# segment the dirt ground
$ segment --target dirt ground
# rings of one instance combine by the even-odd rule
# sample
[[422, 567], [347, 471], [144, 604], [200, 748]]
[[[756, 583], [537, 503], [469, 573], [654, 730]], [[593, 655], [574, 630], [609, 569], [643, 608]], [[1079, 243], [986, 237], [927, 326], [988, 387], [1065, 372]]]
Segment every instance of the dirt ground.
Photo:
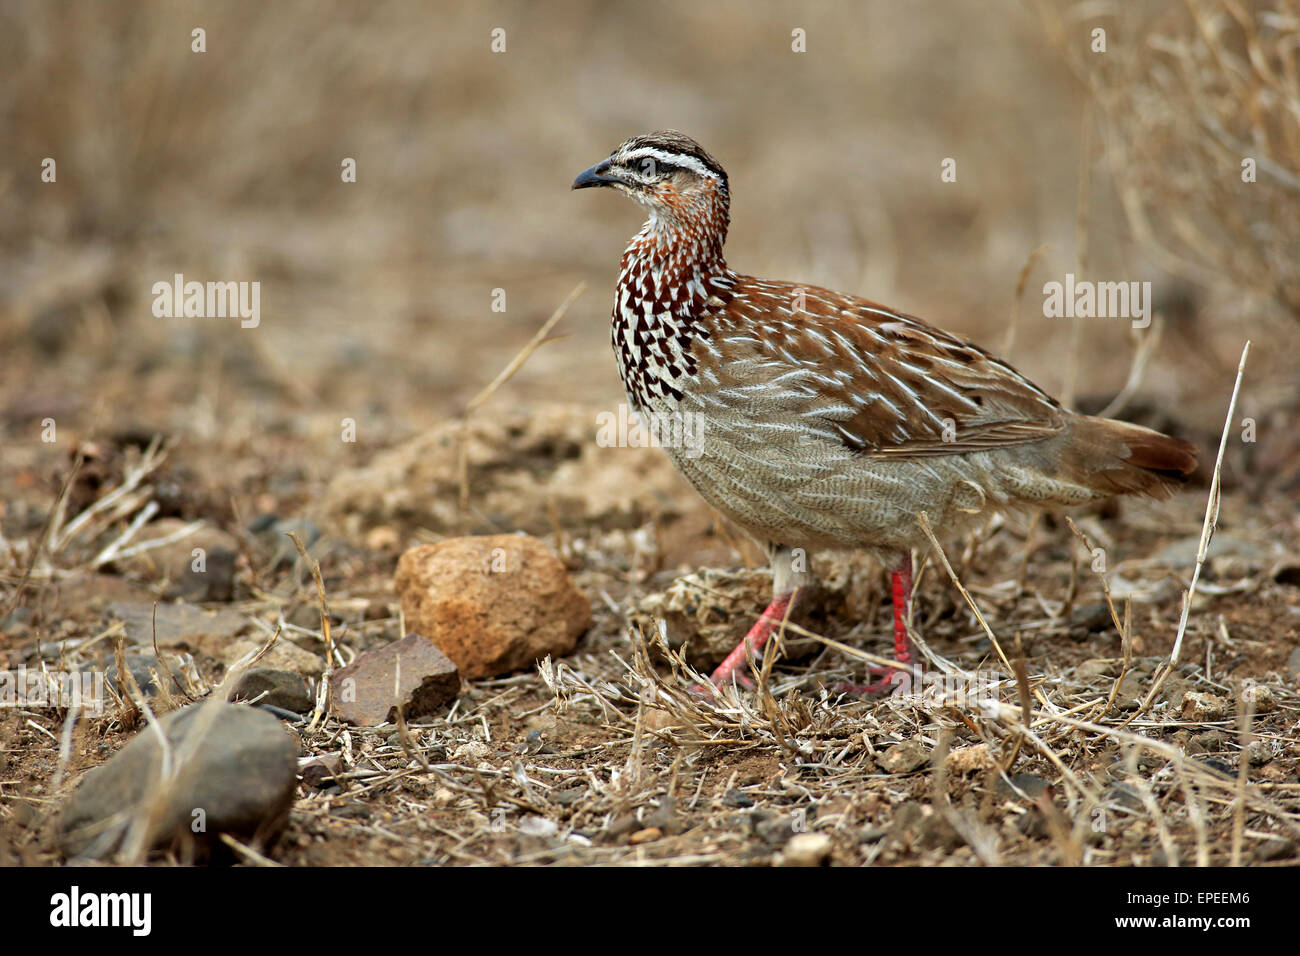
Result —
[[[489, 864], [1296, 865], [1300, 858], [1300, 387], [1294, 369], [1300, 314], [1282, 250], [1300, 248], [1256, 218], [1257, 256], [1212, 274], [1174, 238], [1228, 231], [1133, 216], [1126, 168], [1114, 158], [1134, 74], [1091, 81], [1059, 44], [1093, 24], [1072, 6], [916, 4], [828, 7], [794, 22], [777, 4], [671, 4], [670, 27], [640, 4], [619, 11], [573, 2], [549, 16], [524, 3], [461, 8], [324, 6], [311, 30], [287, 7], [142, 5], [133, 16], [101, 6], [18, 5], [0, 45], [23, 68], [3, 80], [0, 127], [25, 166], [0, 178], [0, 369], [0, 668], [105, 669], [122, 634], [112, 607], [193, 604], [218, 614], [159, 648], [187, 671], [157, 709], [203, 698], [227, 673], [231, 645], [273, 634], [318, 658], [327, 653], [312, 576], [283, 532], [299, 532], [323, 575], [337, 665], [403, 636], [392, 571], [405, 548], [458, 535], [524, 531], [544, 539], [591, 601], [595, 621], [572, 655], [465, 688], [447, 714], [398, 728], [286, 724], [332, 771], [303, 780], [283, 838], [250, 861], [300, 866]], [[820, 586], [804, 598], [758, 691], [692, 695], [702, 647], [741, 639], [770, 583], [758, 550], [709, 512], [657, 449], [599, 446], [596, 418], [624, 401], [608, 345], [608, 311], [619, 255], [640, 211], [567, 185], [627, 135], [669, 125], [692, 133], [729, 168], [734, 194], [730, 263], [752, 274], [804, 279], [891, 303], [999, 351], [1045, 388], [1094, 413], [1134, 383], [1119, 415], [1196, 442], [1204, 465], [1183, 493], [1166, 502], [1123, 501], [1064, 515], [1000, 519], [921, 558], [913, 622], [932, 680], [921, 693], [868, 701], [843, 693], [890, 644], [886, 574], [861, 556], [816, 555]], [[143, 730], [140, 715], [125, 701], [72, 723], [64, 707], [0, 706], [0, 864], [58, 865], [57, 810], [79, 779]], [[1039, 288], [1068, 271], [1155, 281], [1154, 343], [1116, 323], [1043, 318]], [[176, 274], [262, 282], [262, 322], [154, 317], [150, 289]], [[186, 592], [189, 541], [132, 554], [131, 546], [191, 527], [234, 553], [217, 592]], [[1218, 521], [1171, 667], [1240, 355], [1248, 337], [1253, 347], [1224, 444]], [[547, 341], [466, 420], [465, 410], [579, 284], [586, 284]], [[1116, 47], [1181, 25], [1145, 15], [1106, 23]], [[1294, 191], [1261, 203], [1300, 224]], [[339, 157], [360, 155], [357, 184], [338, 184]], [[207, 22], [209, 53], [190, 52], [190, 29]], [[58, 184], [38, 181], [42, 156], [59, 158]], [[958, 183], [940, 184], [939, 161], [958, 156]], [[791, 29], [807, 30], [809, 53], [790, 52]], [[509, 50], [494, 60], [488, 44], [503, 25]]]

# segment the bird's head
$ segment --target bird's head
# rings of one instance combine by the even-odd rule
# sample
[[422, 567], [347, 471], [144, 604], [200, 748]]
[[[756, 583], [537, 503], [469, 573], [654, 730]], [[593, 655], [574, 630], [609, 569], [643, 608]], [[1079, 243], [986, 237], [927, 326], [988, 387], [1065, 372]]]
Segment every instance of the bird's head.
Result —
[[614, 187], [649, 209], [652, 216], [681, 222], [721, 214], [724, 229], [729, 196], [727, 176], [721, 165], [691, 138], [679, 132], [670, 130], [630, 138], [615, 149], [610, 156], [581, 173], [571, 188]]

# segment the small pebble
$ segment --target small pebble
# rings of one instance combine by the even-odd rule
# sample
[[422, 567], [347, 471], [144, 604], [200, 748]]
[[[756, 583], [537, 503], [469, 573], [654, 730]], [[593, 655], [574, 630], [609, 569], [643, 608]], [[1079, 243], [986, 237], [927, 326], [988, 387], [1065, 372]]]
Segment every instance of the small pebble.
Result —
[[825, 865], [829, 860], [832, 848], [832, 840], [827, 834], [802, 833], [794, 836], [789, 840], [781, 854], [781, 862], [783, 866], [805, 867]]

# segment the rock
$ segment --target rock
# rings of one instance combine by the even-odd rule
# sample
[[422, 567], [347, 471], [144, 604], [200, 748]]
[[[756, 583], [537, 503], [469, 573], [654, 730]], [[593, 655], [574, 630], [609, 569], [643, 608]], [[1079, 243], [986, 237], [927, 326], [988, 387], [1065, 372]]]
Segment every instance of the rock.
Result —
[[1274, 836], [1261, 842], [1254, 850], [1252, 855], [1256, 862], [1268, 862], [1292, 857], [1296, 855], [1297, 845], [1294, 839]]
[[295, 672], [267, 667], [254, 667], [245, 673], [234, 690], [234, 697], [240, 700], [253, 701], [260, 705], [267, 705], [298, 713], [306, 713], [313, 708], [314, 702], [306, 681]]
[[1140, 793], [1134, 786], [1124, 783], [1113, 783], [1104, 797], [1106, 803], [1115, 806], [1123, 807], [1133, 810], [1141, 810], [1145, 807]]
[[482, 741], [471, 740], [462, 744], [453, 750], [450, 755], [452, 760], [467, 766], [477, 766], [482, 763], [489, 762], [495, 756], [491, 748]]
[[924, 766], [929, 761], [929, 755], [917, 740], [909, 740], [889, 748], [879, 757], [878, 761], [882, 769], [889, 773], [896, 774], [902, 774], [914, 772]]
[[558, 833], [558, 825], [555, 821], [534, 814], [530, 814], [523, 817], [519, 823], [519, 830], [526, 835], [536, 837], [552, 837]]
[[374, 726], [396, 719], [396, 703], [400, 702], [404, 716], [407, 720], [434, 713], [454, 700], [460, 689], [460, 677], [455, 663], [428, 639], [419, 634], [409, 635], [383, 648], [362, 653], [352, 664], [335, 672], [330, 687], [330, 712], [339, 719], [360, 726]]
[[1182, 713], [1183, 719], [1198, 722], [1223, 720], [1228, 714], [1228, 702], [1222, 697], [1207, 692], [1187, 691], [1183, 697], [1183, 706]]
[[316, 789], [321, 789], [334, 784], [334, 776], [339, 773], [342, 766], [341, 754], [336, 753], [300, 758], [299, 763], [299, 772], [304, 785]]
[[[192, 680], [197, 678], [193, 657], [187, 653], [163, 655], [164, 664], [160, 664], [158, 657], [152, 654], [125, 653], [124, 657], [127, 669], [142, 692], [151, 698], [160, 692], [155, 674], [167, 682], [167, 691], [172, 694], [189, 693]], [[108, 689], [116, 693], [124, 693], [117, 688], [118, 669], [115, 657], [109, 657], [104, 663], [105, 682]]]
[[1247, 759], [1250, 765], [1259, 766], [1266, 764], [1274, 758], [1275, 754], [1272, 742], [1264, 740], [1257, 739], [1251, 741], [1246, 750]]
[[990, 769], [996, 765], [988, 744], [981, 743], [952, 751], [948, 755], [946, 763], [948, 772], [956, 776], [961, 776]]
[[243, 615], [231, 610], [206, 611], [192, 604], [182, 603], [162, 603], [154, 604], [143, 602], [112, 601], [105, 609], [104, 617], [107, 622], [122, 621], [127, 639], [135, 643], [152, 647], [156, 633], [157, 646], [166, 648], [184, 646], [191, 650], [209, 652], [215, 646], [222, 645], [250, 624]]
[[1120, 662], [1113, 659], [1096, 658], [1083, 661], [1075, 669], [1075, 676], [1082, 680], [1086, 680], [1095, 677], [1112, 677], [1116, 675]]
[[1276, 707], [1276, 698], [1271, 688], [1265, 685], [1251, 683], [1242, 689], [1242, 698], [1253, 707], [1256, 714], [1264, 714], [1272, 712]]
[[[1222, 531], [1213, 536], [1207, 548], [1207, 559], [1214, 559], [1230, 555], [1253, 559], [1263, 559], [1267, 557], [1267, 552], [1254, 542]], [[1172, 567], [1190, 567], [1194, 565], [1200, 544], [1200, 538], [1198, 534], [1167, 545], [1149, 559], [1151, 562]]]
[[[324, 671], [324, 659], [281, 637], [255, 666], [290, 671], [307, 680], [319, 678]], [[238, 640], [227, 645], [214, 655], [228, 667], [232, 666], [244, 656], [261, 648], [265, 642], [249, 640]]]
[[790, 838], [780, 855], [780, 862], [782, 866], [801, 867], [819, 866], [828, 864], [832, 849], [832, 841], [829, 835], [817, 833], [799, 833]]
[[[126, 568], [138, 575], [151, 578], [162, 577], [172, 584], [170, 595], [194, 602], [209, 601], [230, 601], [233, 597], [235, 568], [241, 545], [233, 535], [212, 526], [204, 525], [174, 541], [136, 554], [124, 562]], [[139, 543], [158, 541], [180, 533], [192, 523], [176, 518], [161, 518], [146, 526]]]
[[1077, 607], [1072, 611], [1070, 618], [1071, 626], [1081, 628], [1089, 632], [1100, 632], [1112, 627], [1114, 622], [1111, 614], [1109, 605], [1104, 601], [1099, 601]]
[[1300, 676], [1300, 648], [1296, 648], [1288, 657], [1287, 668], [1293, 675]]
[[994, 791], [997, 796], [1018, 799], [1024, 797], [1031, 799], [1037, 799], [1048, 787], [1048, 781], [1036, 775], [1028, 773], [1018, 773], [1011, 776], [1008, 780], [1000, 776], [995, 784]]
[[398, 550], [401, 544], [401, 536], [397, 529], [386, 525], [380, 525], [369, 530], [364, 537], [364, 544], [367, 549], [372, 551], [389, 552]]
[[1115, 706], [1121, 710], [1133, 710], [1139, 707], [1144, 694], [1143, 685], [1143, 678], [1138, 674], [1130, 671], [1120, 680], [1115, 697]]
[[[159, 723], [171, 744], [173, 760], [190, 753], [158, 810], [146, 840], [150, 847], [175, 846], [192, 839], [205, 846], [217, 843], [222, 832], [266, 847], [283, 828], [295, 795], [297, 775], [297, 744], [274, 716], [256, 709], [222, 702], [188, 706], [164, 716]], [[155, 730], [145, 727], [107, 763], [88, 772], [65, 806], [60, 823], [60, 845], [65, 855], [102, 859], [116, 850], [126, 830], [111, 819], [125, 811], [145, 810], [160, 789], [160, 748]], [[191, 751], [188, 745], [197, 726], [207, 723], [205, 735]], [[215, 716], [203, 714], [208, 707], [216, 707]]]
[[663, 835], [663, 831], [656, 827], [650, 827], [634, 832], [629, 838], [629, 844], [633, 845], [637, 845], [654, 841], [660, 839]]
[[404, 552], [397, 566], [396, 584], [408, 628], [430, 636], [457, 665], [468, 680], [491, 677], [534, 666], [536, 661], [548, 655], [558, 657], [570, 653], [593, 619], [589, 600], [574, 584], [563, 564], [536, 538], [517, 534], [448, 539], [438, 544], [421, 546]]

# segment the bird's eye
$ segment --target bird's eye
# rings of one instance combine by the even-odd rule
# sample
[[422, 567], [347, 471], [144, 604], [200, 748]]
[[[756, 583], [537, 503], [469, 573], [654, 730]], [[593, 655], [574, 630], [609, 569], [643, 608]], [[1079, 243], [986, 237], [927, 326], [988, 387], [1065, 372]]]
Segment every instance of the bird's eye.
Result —
[[651, 157], [646, 157], [640, 161], [640, 171], [642, 175], [648, 178], [654, 178], [657, 174], [657, 165], [655, 159]]

